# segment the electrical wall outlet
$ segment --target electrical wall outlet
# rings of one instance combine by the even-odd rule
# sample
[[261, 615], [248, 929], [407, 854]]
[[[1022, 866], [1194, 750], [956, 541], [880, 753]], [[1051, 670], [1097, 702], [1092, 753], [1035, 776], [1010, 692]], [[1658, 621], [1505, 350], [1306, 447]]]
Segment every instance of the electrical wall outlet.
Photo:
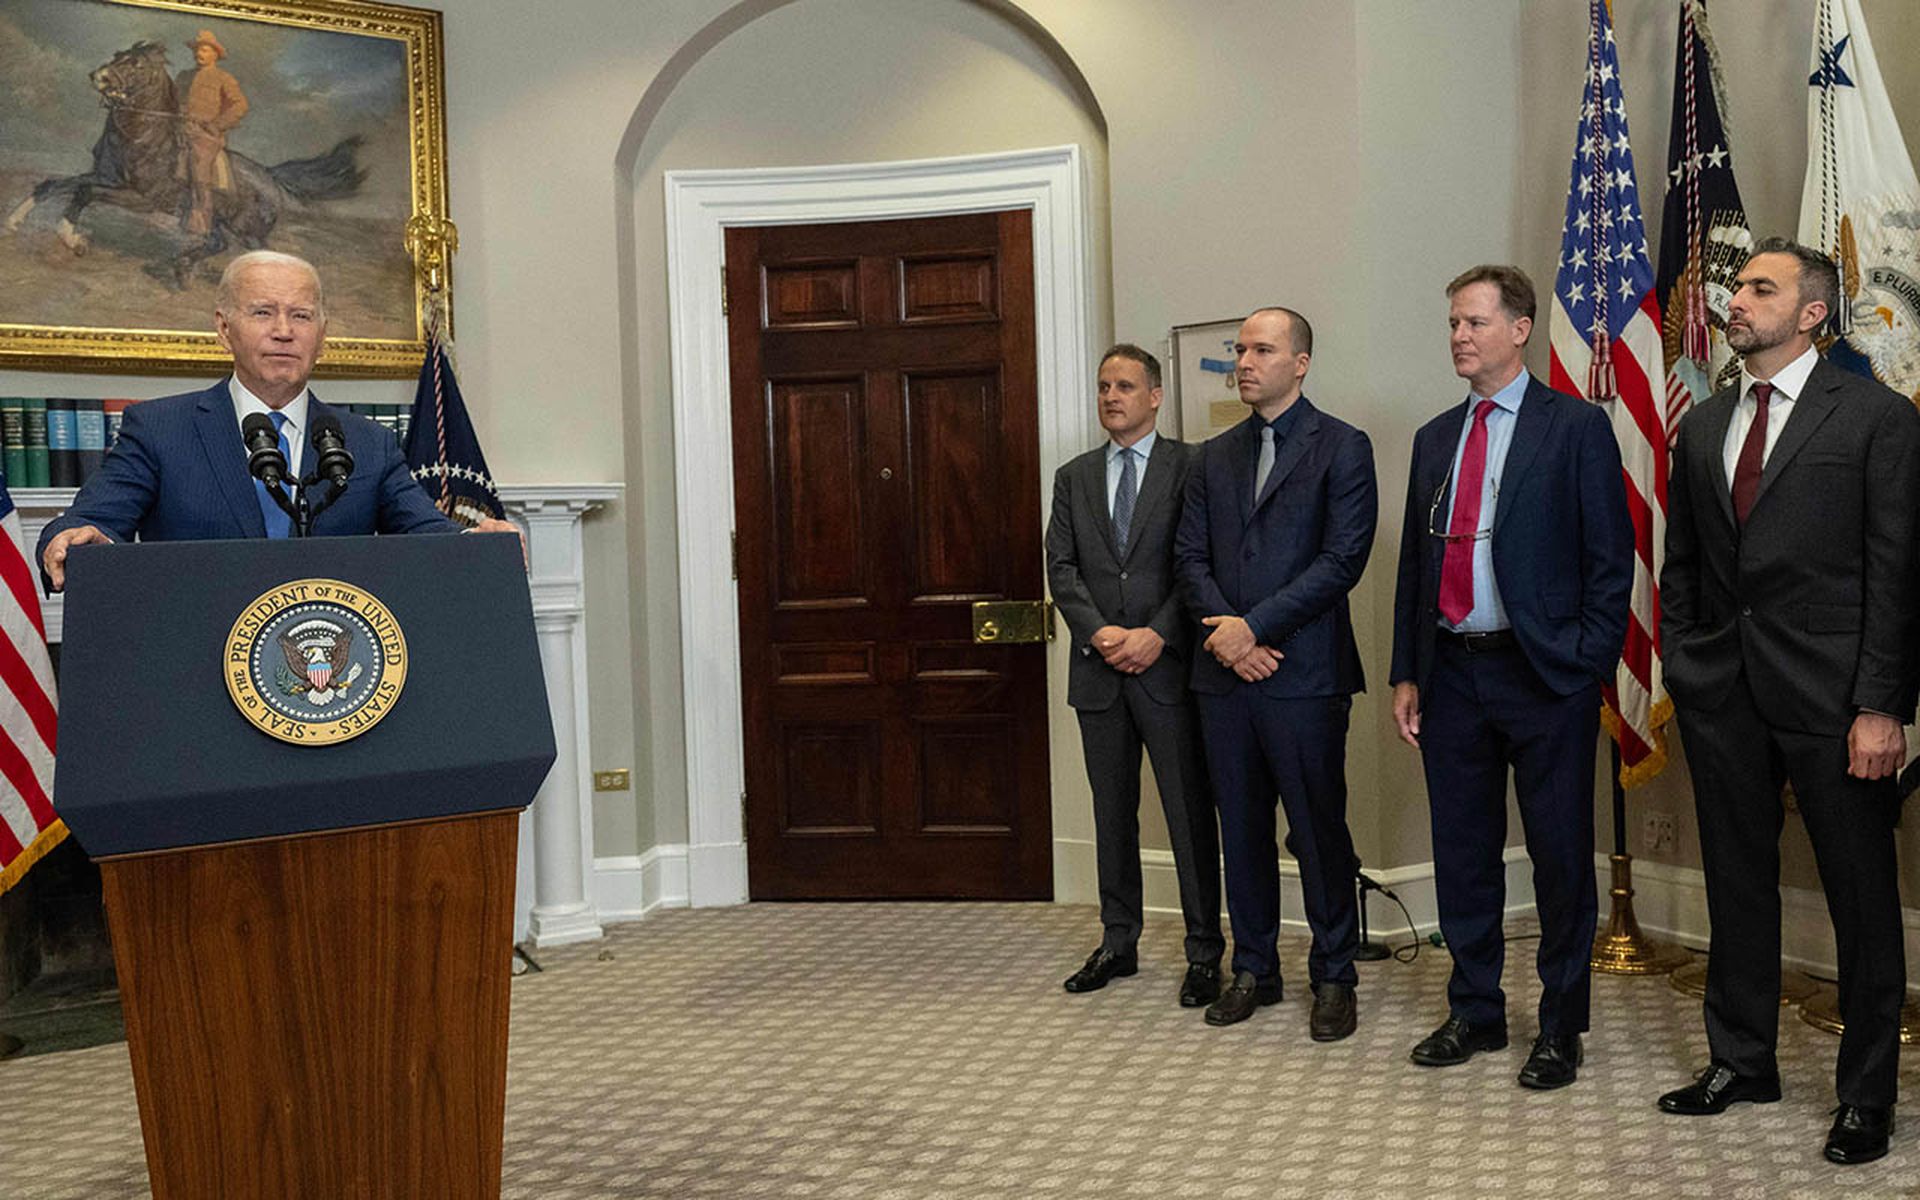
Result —
[[594, 772], [593, 787], [596, 792], [625, 791], [630, 788], [630, 769], [622, 769], [599, 771]]
[[1673, 814], [1662, 812], [1647, 812], [1643, 819], [1643, 849], [1650, 852], [1672, 852], [1676, 846], [1676, 822]]

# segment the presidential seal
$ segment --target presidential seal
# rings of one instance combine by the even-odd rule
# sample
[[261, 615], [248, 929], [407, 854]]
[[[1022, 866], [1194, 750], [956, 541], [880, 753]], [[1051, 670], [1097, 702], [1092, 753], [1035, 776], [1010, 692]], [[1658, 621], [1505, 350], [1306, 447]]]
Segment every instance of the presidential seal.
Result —
[[328, 579], [309, 579], [285, 583], [261, 595], [242, 612], [228, 636], [225, 666], [228, 691], [244, 718], [264, 733], [287, 742], [304, 745], [329, 745], [363, 734], [390, 712], [403, 687], [407, 666], [406, 642], [397, 621], [381, 601], [356, 585]]

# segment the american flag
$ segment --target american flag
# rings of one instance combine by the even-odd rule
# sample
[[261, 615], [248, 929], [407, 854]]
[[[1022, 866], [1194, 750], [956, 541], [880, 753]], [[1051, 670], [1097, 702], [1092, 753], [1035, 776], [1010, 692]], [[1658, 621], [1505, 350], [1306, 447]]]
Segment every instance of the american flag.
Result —
[[37, 573], [30, 565], [19, 518], [6, 486], [4, 474], [0, 474], [0, 576], [6, 587], [0, 597], [0, 653], [0, 893], [12, 886], [36, 861], [64, 839], [67, 830], [51, 809], [56, 735], [56, 692], [45, 635]]
[[1551, 386], [1607, 407], [1622, 454], [1624, 477], [1636, 533], [1637, 557], [1627, 638], [1613, 685], [1606, 687], [1604, 722], [1621, 747], [1623, 785], [1632, 786], [1656, 774], [1666, 763], [1660, 730], [1673, 711], [1662, 682], [1657, 639], [1659, 604], [1657, 581], [1663, 550], [1668, 469], [1659, 306], [1646, 243], [1610, 16], [1600, 0], [1590, 0], [1590, 25], [1585, 88], [1572, 163], [1560, 260], [1550, 318]]

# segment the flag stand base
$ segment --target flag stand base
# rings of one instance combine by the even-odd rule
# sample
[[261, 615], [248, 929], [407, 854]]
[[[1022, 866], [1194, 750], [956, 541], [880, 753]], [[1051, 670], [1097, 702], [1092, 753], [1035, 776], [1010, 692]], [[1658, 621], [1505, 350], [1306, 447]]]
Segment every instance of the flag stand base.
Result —
[[24, 1048], [24, 1043], [19, 1039], [11, 1035], [0, 1034], [0, 1059], [5, 1059], [17, 1053]]
[[[1783, 968], [1781, 973], [1780, 1004], [1784, 1007], [1799, 1006], [1814, 996], [1821, 988], [1817, 982], [1797, 970]], [[1707, 974], [1707, 958], [1700, 957], [1674, 971], [1670, 977], [1670, 985], [1677, 991], [1690, 996], [1705, 997]]]
[[[1819, 988], [1816, 994], [1800, 1006], [1800, 1017], [1805, 1023], [1823, 1031], [1837, 1035], [1844, 1031], [1844, 1023], [1839, 1013], [1837, 988], [1827, 986]], [[1900, 1042], [1904, 1045], [1920, 1044], [1920, 1004], [1909, 1002], [1902, 1006], [1899, 1035]]]
[[1607, 924], [1594, 941], [1590, 962], [1592, 968], [1603, 973], [1625, 975], [1649, 975], [1666, 974], [1687, 963], [1692, 956], [1684, 947], [1656, 941], [1647, 937], [1639, 928], [1632, 908], [1631, 855], [1615, 854], [1609, 857], [1612, 869], [1611, 910]]

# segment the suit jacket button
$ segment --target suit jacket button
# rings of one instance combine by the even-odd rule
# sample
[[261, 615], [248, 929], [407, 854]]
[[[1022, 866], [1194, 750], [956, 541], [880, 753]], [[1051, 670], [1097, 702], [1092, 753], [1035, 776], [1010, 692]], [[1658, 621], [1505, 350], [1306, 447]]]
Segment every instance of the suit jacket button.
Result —
[[1121, 571], [1119, 577], [1120, 579], [1124, 581], [1128, 579], [1130, 575], [1125, 571]]
[[1752, 617], [1752, 609], [1748, 606], [1743, 606], [1741, 610], [1741, 616], [1746, 617]]

